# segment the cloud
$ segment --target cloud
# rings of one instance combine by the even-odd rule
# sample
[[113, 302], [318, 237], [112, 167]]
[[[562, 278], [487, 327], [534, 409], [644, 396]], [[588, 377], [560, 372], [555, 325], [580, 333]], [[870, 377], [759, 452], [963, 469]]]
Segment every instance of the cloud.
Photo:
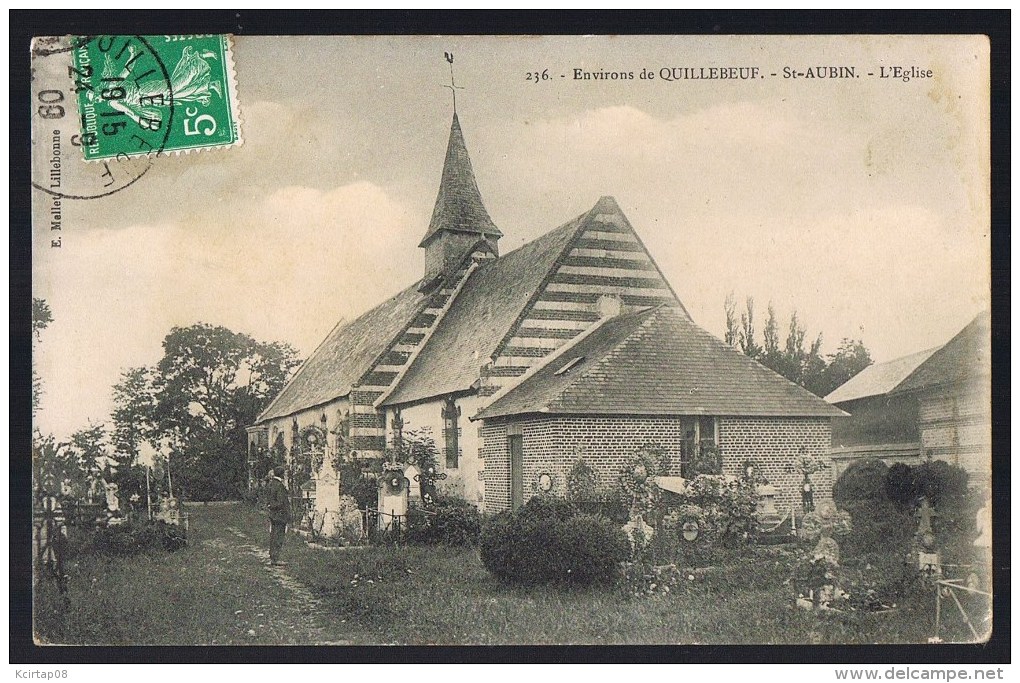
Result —
[[351, 318], [414, 280], [417, 232], [408, 225], [406, 209], [375, 184], [359, 182], [326, 191], [294, 186], [284, 187], [244, 210], [183, 222], [136, 225], [117, 230], [101, 229], [78, 233], [65, 240], [65, 259], [50, 262], [54, 284], [40, 276], [36, 293], [50, 301], [55, 322], [43, 334], [37, 361], [45, 386], [39, 425], [64, 435], [90, 421], [108, 421], [110, 388], [125, 368], [157, 362], [161, 355], [161, 341], [172, 326], [208, 322], [266, 339], [291, 342], [306, 356], [341, 318]]

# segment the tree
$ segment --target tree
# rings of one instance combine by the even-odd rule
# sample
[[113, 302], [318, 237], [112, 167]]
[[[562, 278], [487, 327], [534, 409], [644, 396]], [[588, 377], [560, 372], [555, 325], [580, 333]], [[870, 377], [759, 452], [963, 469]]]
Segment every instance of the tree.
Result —
[[112, 415], [114, 428], [112, 440], [117, 459], [126, 460], [132, 463], [137, 459], [141, 442], [152, 438], [152, 428], [155, 409], [155, 395], [152, 369], [145, 367], [134, 367], [123, 372], [120, 381], [113, 388], [114, 409]]
[[[41, 333], [53, 320], [51, 309], [45, 300], [33, 297], [32, 311], [33, 351], [37, 342], [41, 341]], [[32, 411], [34, 415], [38, 408], [42, 393], [42, 381], [36, 370], [33, 357], [32, 378]]]
[[763, 365], [781, 374], [785, 368], [784, 359], [779, 346], [779, 332], [778, 325], [774, 308], [770, 301], [767, 309], [768, 315], [763, 333], [764, 345], [761, 352], [761, 361]]
[[174, 327], [163, 341], [164, 355], [155, 368], [145, 372], [129, 371], [115, 390], [120, 398], [117, 409], [122, 409], [118, 439], [130, 446], [136, 437], [163, 440], [170, 445], [176, 463], [172, 469], [175, 482], [190, 497], [202, 499], [223, 499], [238, 496], [247, 487], [246, 429], [283, 387], [292, 371], [299, 363], [294, 349], [287, 344], [259, 342], [248, 335], [231, 331], [224, 327], [200, 323], [187, 327]]
[[824, 392], [818, 395], [826, 395], [872, 364], [870, 353], [861, 340], [843, 338], [836, 353], [829, 355], [827, 365], [823, 374]]
[[736, 346], [745, 354], [793, 382], [823, 397], [871, 364], [870, 354], [861, 340], [843, 339], [836, 353], [823, 357], [821, 353], [823, 338], [820, 333], [805, 350], [806, 331], [795, 310], [791, 315], [784, 346], [780, 346], [779, 324], [772, 302], [768, 307], [768, 315], [763, 333], [763, 345], [759, 346], [755, 340], [754, 303], [752, 297], [747, 297], [744, 311], [740, 317], [740, 326], [737, 328], [734, 298], [731, 292], [726, 298], [724, 306], [726, 321], [725, 342]]
[[757, 359], [761, 353], [761, 348], [755, 340], [754, 309], [754, 303], [753, 298], [748, 296], [745, 303], [746, 309], [745, 313], [741, 313], [741, 326], [739, 334], [739, 345], [742, 352], [749, 357]]
[[736, 314], [736, 306], [733, 292], [732, 291], [727, 294], [724, 305], [725, 309], [726, 324], [726, 328], [724, 340], [727, 345], [734, 346], [738, 346], [739, 336], [739, 331]]

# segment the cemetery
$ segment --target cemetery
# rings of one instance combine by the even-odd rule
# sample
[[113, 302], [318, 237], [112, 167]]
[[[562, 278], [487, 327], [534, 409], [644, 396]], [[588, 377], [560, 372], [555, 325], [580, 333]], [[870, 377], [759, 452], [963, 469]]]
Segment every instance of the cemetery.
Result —
[[805, 484], [800, 505], [777, 506], [774, 488], [750, 461], [740, 476], [722, 475], [707, 456], [693, 478], [671, 477], [665, 452], [651, 447], [635, 453], [614, 481], [604, 481], [581, 457], [574, 462], [559, 495], [539, 490], [518, 509], [483, 516], [471, 504], [436, 493], [435, 443], [421, 433], [396, 452], [352, 494], [339, 497], [333, 534], [323, 535], [309, 487], [293, 487], [295, 533], [288, 534], [284, 574], [269, 573], [259, 557], [268, 525], [257, 504], [184, 504], [165, 496], [150, 503], [120, 500], [114, 487], [95, 485], [82, 502], [41, 492], [36, 527], [37, 633], [45, 642], [260, 643], [753, 643], [974, 642], [988, 638], [991, 621], [987, 512], [960, 469], [936, 460], [912, 467], [858, 461], [837, 479], [831, 499], [814, 505], [811, 482], [819, 464], [806, 460], [796, 464]]

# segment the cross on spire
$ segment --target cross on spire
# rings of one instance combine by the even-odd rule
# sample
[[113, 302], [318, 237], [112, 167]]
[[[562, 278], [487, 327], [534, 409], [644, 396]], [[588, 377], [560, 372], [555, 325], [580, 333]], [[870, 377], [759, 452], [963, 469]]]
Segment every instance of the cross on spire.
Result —
[[449, 63], [450, 73], [450, 84], [441, 86], [450, 89], [453, 97], [453, 106], [454, 114], [456, 114], [456, 89], [465, 89], [461, 86], [456, 86], [455, 82], [453, 66], [454, 57], [452, 53], [448, 52], [444, 52], [445, 59]]

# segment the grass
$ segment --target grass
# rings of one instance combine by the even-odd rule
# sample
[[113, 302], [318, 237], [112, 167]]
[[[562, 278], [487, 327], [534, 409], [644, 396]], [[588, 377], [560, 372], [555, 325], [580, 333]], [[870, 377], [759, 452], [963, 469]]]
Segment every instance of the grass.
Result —
[[[331, 551], [311, 549], [291, 535], [287, 545], [288, 573], [315, 596], [314, 619], [227, 528], [233, 527], [256, 543], [265, 543], [265, 520], [245, 507], [192, 508], [191, 546], [177, 553], [154, 552], [124, 559], [83, 558], [71, 567], [67, 602], [62, 602], [48, 583], [37, 591], [37, 633], [49, 642], [198, 644], [308, 643], [342, 639], [353, 644], [488, 644], [805, 643], [924, 643], [933, 632], [934, 598], [930, 591], [907, 595], [897, 611], [884, 614], [810, 612], [794, 608], [790, 584], [792, 556], [777, 548], [756, 548], [740, 561], [697, 575], [673, 593], [636, 597], [621, 589], [564, 590], [550, 587], [519, 589], [499, 585], [484, 568], [475, 549], [424, 547], [376, 547]], [[945, 640], [967, 641], [969, 633], [952, 607], [944, 603]]]

